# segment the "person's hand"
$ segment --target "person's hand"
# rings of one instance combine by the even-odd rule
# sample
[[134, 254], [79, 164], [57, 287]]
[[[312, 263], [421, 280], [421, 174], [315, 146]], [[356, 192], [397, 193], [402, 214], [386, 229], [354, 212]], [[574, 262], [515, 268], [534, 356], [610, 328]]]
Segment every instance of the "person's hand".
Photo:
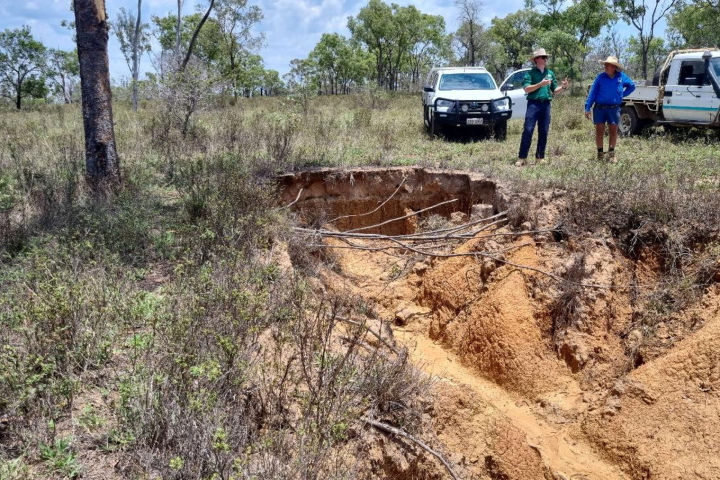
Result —
[[564, 89], [567, 89], [569, 84], [568, 79], [566, 76], [561, 83], [561, 87]]
[[547, 78], [544, 78], [539, 84], [541, 87], [549, 85], [551, 82], [551, 80]]
[[592, 118], [591, 117], [591, 113], [592, 112], [589, 111], [585, 112], [585, 117], [588, 119]]

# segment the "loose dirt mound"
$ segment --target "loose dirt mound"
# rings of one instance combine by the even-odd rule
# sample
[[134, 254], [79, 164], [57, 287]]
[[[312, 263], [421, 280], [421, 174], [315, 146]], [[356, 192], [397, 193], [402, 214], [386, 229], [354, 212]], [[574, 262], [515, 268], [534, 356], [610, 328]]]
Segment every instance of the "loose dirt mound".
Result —
[[[662, 261], [651, 247], [630, 258], [624, 254], [618, 239], [605, 230], [570, 236], [559, 227], [565, 203], [563, 192], [544, 192], [531, 196], [515, 195], [488, 179], [462, 172], [436, 172], [419, 169], [374, 169], [349, 172], [325, 171], [284, 176], [284, 202], [293, 206], [305, 224], [319, 226], [329, 219], [342, 218], [324, 225], [329, 228], [405, 236], [416, 232], [430, 214], [442, 214], [450, 226], [481, 211], [487, 216], [508, 209], [512, 215], [499, 229], [488, 229], [445, 251], [447, 256], [428, 258], [398, 249], [389, 250], [356, 241], [324, 240], [334, 247], [333, 265], [320, 271], [324, 288], [361, 296], [374, 302], [379, 317], [394, 323], [395, 340], [409, 348], [413, 359], [442, 381], [435, 390], [431, 421], [434, 433], [452, 461], [469, 477], [504, 479], [720, 478], [716, 439], [720, 431], [720, 371], [719, 364], [720, 296], [717, 286], [708, 290], [700, 302], [652, 329], [642, 326], [640, 293], [662, 282]], [[386, 478], [435, 478], [430, 470], [417, 466], [381, 473]], [[639, 352], [652, 343], [652, 356], [645, 358]], [[452, 199], [458, 200], [427, 211], [429, 207]]]

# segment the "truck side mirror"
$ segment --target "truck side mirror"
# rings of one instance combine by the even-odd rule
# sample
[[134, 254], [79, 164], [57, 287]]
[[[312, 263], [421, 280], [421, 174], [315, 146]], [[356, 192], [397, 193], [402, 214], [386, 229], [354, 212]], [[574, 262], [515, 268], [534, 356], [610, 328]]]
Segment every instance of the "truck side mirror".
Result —
[[506, 91], [511, 90], [515, 89], [515, 86], [511, 83], [506, 83], [502, 86], [501, 91], [504, 92], [508, 92]]
[[430, 93], [434, 92], [434, 88], [428, 85], [427, 85], [423, 87], [423, 91], [426, 92]]

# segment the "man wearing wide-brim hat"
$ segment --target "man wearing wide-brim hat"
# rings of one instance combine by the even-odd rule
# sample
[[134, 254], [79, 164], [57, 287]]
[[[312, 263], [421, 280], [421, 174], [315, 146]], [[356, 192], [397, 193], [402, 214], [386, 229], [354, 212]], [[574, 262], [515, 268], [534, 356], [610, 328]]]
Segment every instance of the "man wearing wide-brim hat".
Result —
[[620, 109], [623, 98], [635, 90], [635, 83], [623, 72], [623, 68], [616, 57], [610, 56], [600, 62], [604, 65], [604, 71], [597, 76], [590, 89], [585, 106], [585, 115], [589, 120], [591, 107], [593, 108], [592, 114], [595, 127], [597, 154], [597, 160], [604, 160], [603, 148], [605, 125], [608, 124], [609, 130], [609, 147], [606, 159], [611, 162], [615, 162], [615, 150], [618, 134], [618, 126], [620, 119]]
[[536, 123], [538, 128], [538, 137], [535, 156], [536, 161], [543, 161], [545, 157], [545, 152], [551, 117], [551, 102], [554, 95], [568, 86], [568, 82], [565, 78], [559, 87], [554, 72], [547, 68], [548, 55], [542, 47], [533, 52], [531, 59], [534, 65], [532, 69], [526, 73], [523, 82], [523, 86], [528, 101], [523, 132], [516, 166], [522, 166], [526, 164], [534, 130]]

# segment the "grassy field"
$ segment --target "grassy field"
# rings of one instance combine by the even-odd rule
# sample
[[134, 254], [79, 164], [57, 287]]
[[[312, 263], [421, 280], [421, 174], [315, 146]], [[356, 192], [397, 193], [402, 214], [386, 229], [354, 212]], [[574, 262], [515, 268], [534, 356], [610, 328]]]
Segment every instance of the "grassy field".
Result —
[[[341, 355], [327, 351], [322, 332], [331, 331], [340, 315], [367, 307], [351, 300], [313, 298], [306, 284], [313, 267], [301, 262], [302, 250], [293, 244], [286, 212], [276, 209], [272, 175], [283, 171], [325, 167], [413, 165], [481, 171], [526, 192], [555, 187], [571, 192], [567, 224], [576, 231], [600, 228], [631, 229], [650, 224], [669, 255], [683, 255], [717, 232], [720, 185], [720, 140], [715, 132], [692, 132], [668, 137], [660, 128], [639, 137], [619, 140], [617, 164], [596, 163], [592, 125], [582, 115], [582, 99], [561, 96], [555, 103], [546, 165], [515, 168], [521, 122], [510, 122], [507, 142], [430, 139], [423, 131], [419, 96], [370, 93], [358, 96], [307, 98], [258, 98], [198, 112], [185, 139], [160, 107], [147, 103], [136, 115], [124, 105], [115, 105], [116, 133], [125, 189], [103, 202], [93, 201], [85, 189], [82, 120], [79, 106], [49, 106], [30, 111], [0, 110], [0, 452], [0, 479], [73, 478], [101, 464], [119, 462], [116, 471], [131, 479], [153, 471], [170, 478], [289, 478], [308, 468], [340, 475], [352, 469], [340, 452], [361, 413], [397, 415], [388, 406], [394, 398], [419, 399], [426, 383], [409, 364], [361, 354], [351, 347]], [[308, 268], [292, 275], [282, 269], [276, 251], [288, 243], [290, 256]], [[410, 416], [396, 420], [411, 432], [416, 419]]]

